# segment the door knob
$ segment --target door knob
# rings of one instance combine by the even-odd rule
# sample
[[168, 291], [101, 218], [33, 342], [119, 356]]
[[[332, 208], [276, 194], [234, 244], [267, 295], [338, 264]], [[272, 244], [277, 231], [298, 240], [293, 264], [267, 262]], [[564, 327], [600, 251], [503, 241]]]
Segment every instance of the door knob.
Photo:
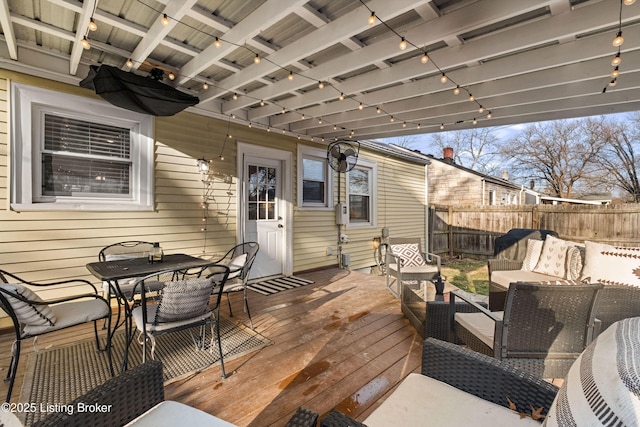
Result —
[[283, 228], [284, 226], [282, 224], [278, 224], [278, 228]]

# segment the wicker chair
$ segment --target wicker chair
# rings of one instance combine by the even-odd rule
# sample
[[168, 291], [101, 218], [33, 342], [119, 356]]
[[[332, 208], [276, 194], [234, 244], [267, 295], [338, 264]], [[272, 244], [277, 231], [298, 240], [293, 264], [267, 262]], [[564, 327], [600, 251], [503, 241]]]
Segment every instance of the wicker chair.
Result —
[[53, 412], [38, 422], [33, 427], [76, 426], [111, 427], [124, 425], [152, 408], [164, 400], [164, 392], [162, 368], [162, 363], [158, 361], [148, 361], [106, 381], [68, 404], [76, 409], [80, 404], [91, 405], [108, 405], [108, 411], [101, 412], [93, 411], [61, 411]]
[[[486, 400], [487, 414], [478, 412], [477, 417], [498, 417], [492, 408], [495, 404], [509, 409], [509, 399], [520, 411], [530, 411], [530, 407], [543, 408], [540, 414], [545, 416], [559, 390], [557, 386], [503, 362], [456, 345], [432, 338], [424, 340], [422, 362], [422, 374], [466, 393]], [[365, 426], [371, 416], [362, 423], [354, 420], [340, 412], [334, 410], [320, 422], [322, 427]], [[448, 420], [451, 414], [446, 413], [443, 405], [439, 406], [435, 403], [440, 409], [441, 414], [432, 413], [434, 417], [439, 414], [439, 419]], [[516, 415], [513, 425], [517, 425], [518, 419]], [[445, 425], [456, 425], [449, 421]]]
[[497, 271], [520, 270], [527, 252], [527, 243], [528, 239], [544, 240], [547, 235], [558, 237], [557, 232], [550, 230], [526, 229], [511, 229], [506, 233], [496, 238], [494, 242], [494, 258], [487, 260], [488, 273], [489, 277], [489, 308], [493, 311], [503, 310], [505, 305], [506, 297], [507, 292], [505, 288], [491, 280], [492, 273]]
[[596, 330], [593, 335], [596, 336], [600, 333], [608, 328], [614, 323], [620, 320], [635, 317], [640, 317], [640, 287], [621, 285], [605, 285], [599, 293], [597, 306], [595, 314], [596, 322]]
[[[220, 302], [225, 283], [229, 274], [229, 269], [226, 265], [212, 264], [207, 264], [194, 269], [191, 276], [183, 269], [166, 270], [140, 278], [134, 283], [133, 294], [139, 293], [141, 297], [141, 304], [133, 309], [131, 314], [136, 327], [141, 334], [143, 347], [143, 361], [146, 360], [147, 340], [151, 342], [150, 356], [153, 360], [156, 346], [156, 337], [166, 334], [195, 327], [200, 327], [199, 337], [192, 336], [196, 350], [203, 350], [206, 346], [204, 341], [206, 331], [205, 326], [211, 325], [211, 342], [208, 350], [213, 351], [213, 341], [216, 336], [221, 361], [222, 377], [226, 377], [220, 336], [219, 313]], [[158, 281], [164, 283], [163, 291], [153, 303], [149, 303], [145, 286], [147, 281], [154, 283]], [[210, 301], [212, 293], [214, 295], [212, 305]], [[209, 275], [202, 277], [204, 272]], [[216, 328], [214, 333], [214, 323]]]
[[434, 283], [438, 294], [442, 294], [444, 287], [444, 283], [441, 276], [441, 257], [431, 253], [426, 253], [421, 250], [421, 243], [419, 238], [389, 238], [388, 251], [387, 249], [385, 264], [387, 289], [396, 297], [400, 296], [403, 282], [408, 281], [418, 282], [418, 287], [422, 281], [430, 281]]
[[[111, 357], [111, 335], [109, 331], [111, 324], [111, 309], [107, 301], [99, 295], [95, 286], [86, 280], [76, 279], [52, 282], [46, 284], [29, 282], [0, 269], [0, 308], [6, 312], [13, 322], [15, 337], [15, 342], [12, 348], [11, 360], [6, 379], [10, 381], [6, 401], [10, 401], [18, 367], [22, 341], [73, 326], [93, 321], [97, 349], [101, 351], [107, 351], [110, 370], [113, 376], [114, 372]], [[86, 291], [82, 294], [49, 300], [42, 300], [30, 287], [42, 290], [60, 285], [83, 287]], [[105, 346], [101, 348], [98, 334], [97, 321], [104, 319], [108, 326]]]
[[221, 258], [215, 261], [218, 264], [225, 264], [230, 268], [229, 281], [225, 287], [225, 295], [226, 293], [230, 316], [233, 316], [229, 294], [233, 292], [243, 292], [244, 302], [244, 308], [250, 323], [251, 329], [254, 329], [248, 303], [247, 282], [249, 277], [249, 273], [257, 255], [259, 248], [259, 244], [255, 242], [246, 242], [235, 246], [231, 249]]
[[559, 285], [547, 285], [516, 282], [511, 284], [509, 288], [504, 312], [491, 312], [477, 304], [461, 293], [453, 292], [450, 299], [452, 310], [455, 310], [455, 299], [460, 298], [477, 308], [477, 313], [453, 313], [455, 333], [472, 349], [518, 367], [542, 378], [561, 378], [565, 376], [574, 361], [593, 338], [597, 295], [603, 284]]

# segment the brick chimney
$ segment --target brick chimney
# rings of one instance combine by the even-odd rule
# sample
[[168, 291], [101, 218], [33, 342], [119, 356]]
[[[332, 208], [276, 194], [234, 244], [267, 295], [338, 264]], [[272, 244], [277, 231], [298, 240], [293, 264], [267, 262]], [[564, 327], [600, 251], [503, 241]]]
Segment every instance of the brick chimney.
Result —
[[443, 159], [446, 163], [451, 164], [455, 163], [454, 162], [454, 151], [452, 147], [445, 147], [443, 150]]

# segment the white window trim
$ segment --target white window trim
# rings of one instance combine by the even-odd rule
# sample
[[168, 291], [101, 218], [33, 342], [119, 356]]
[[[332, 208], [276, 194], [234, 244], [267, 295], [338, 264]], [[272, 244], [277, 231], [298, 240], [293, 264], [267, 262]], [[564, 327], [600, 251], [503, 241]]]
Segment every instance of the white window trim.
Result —
[[[321, 150], [306, 146], [298, 145], [297, 156], [297, 207], [301, 210], [333, 210], [333, 172], [326, 159], [327, 157], [326, 150]], [[325, 204], [313, 204], [309, 203], [305, 204], [303, 201], [303, 158], [314, 158], [324, 161], [326, 170], [325, 171], [326, 176], [325, 189]]]
[[[119, 108], [102, 101], [16, 83], [11, 84], [11, 209], [17, 211], [80, 210], [124, 211], [135, 210], [153, 210], [154, 139], [153, 134], [153, 117]], [[124, 199], [120, 197], [78, 198], [66, 197], [50, 201], [35, 202], [34, 185], [40, 175], [39, 162], [34, 156], [39, 131], [34, 129], [33, 115], [46, 110], [85, 119], [93, 119], [105, 123], [136, 129], [136, 135], [132, 140], [131, 154], [132, 166], [131, 176], [132, 196]]]
[[[377, 196], [378, 188], [377, 183], [378, 179], [377, 168], [377, 163], [369, 161], [359, 158], [355, 168], [368, 169], [370, 172], [370, 180], [369, 185], [371, 194], [370, 195], [370, 206], [371, 220], [368, 222], [350, 222], [346, 225], [347, 229], [356, 229], [373, 228], [377, 227]], [[349, 202], [349, 172], [347, 172], [345, 184], [346, 186], [346, 197], [347, 205]]]

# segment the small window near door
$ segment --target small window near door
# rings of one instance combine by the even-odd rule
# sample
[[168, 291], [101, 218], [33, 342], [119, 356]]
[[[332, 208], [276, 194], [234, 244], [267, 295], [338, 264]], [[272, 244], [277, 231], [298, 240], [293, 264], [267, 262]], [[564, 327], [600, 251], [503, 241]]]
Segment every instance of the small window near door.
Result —
[[276, 168], [256, 165], [248, 165], [248, 172], [249, 175], [247, 196], [248, 198], [248, 220], [272, 220], [276, 218], [276, 185], [277, 181]]
[[298, 149], [298, 205], [300, 208], [321, 209], [331, 209], [332, 189], [330, 179], [331, 174], [326, 157], [326, 152], [302, 146]]

